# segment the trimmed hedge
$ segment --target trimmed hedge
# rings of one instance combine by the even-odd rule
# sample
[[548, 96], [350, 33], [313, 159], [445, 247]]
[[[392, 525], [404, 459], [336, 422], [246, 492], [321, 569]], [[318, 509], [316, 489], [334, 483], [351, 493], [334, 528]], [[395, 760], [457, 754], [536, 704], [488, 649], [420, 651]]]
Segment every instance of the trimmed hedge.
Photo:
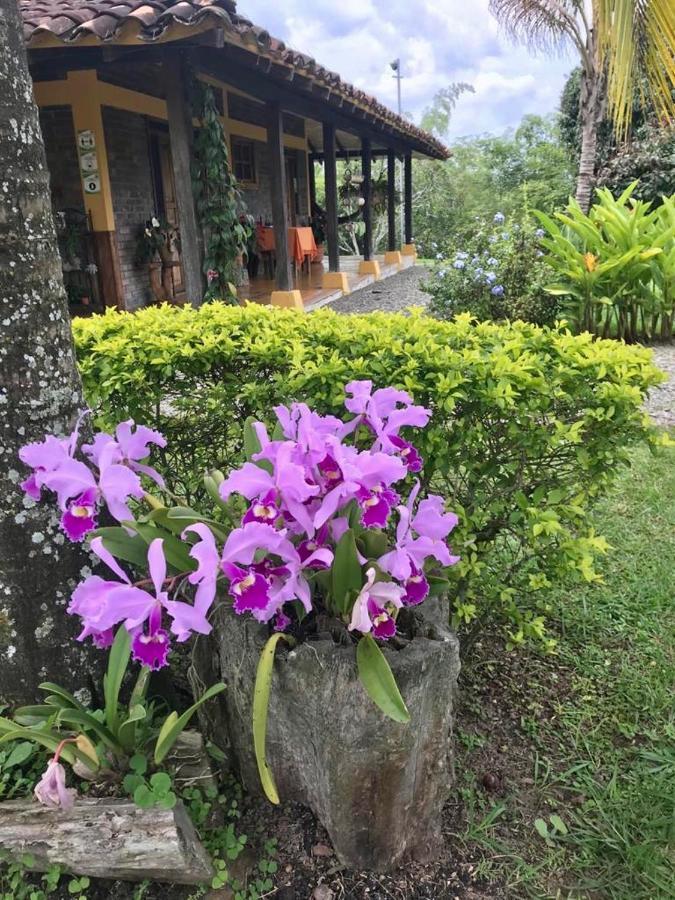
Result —
[[524, 324], [473, 323], [467, 315], [442, 323], [419, 313], [410, 317], [382, 313], [344, 317], [325, 310], [307, 316], [254, 305], [237, 308], [214, 303], [197, 310], [164, 306], [130, 314], [113, 312], [73, 322], [78, 356], [87, 396], [101, 425], [109, 427], [127, 416], [162, 430], [169, 440], [164, 466], [175, 491], [195, 503], [201, 471], [214, 466], [226, 470], [241, 459], [241, 425], [249, 414], [269, 421], [273, 404], [302, 399], [322, 412], [341, 412], [345, 382], [368, 377], [378, 386], [393, 385], [408, 390], [416, 401], [433, 409], [432, 421], [417, 442], [425, 460], [422, 480], [444, 494], [462, 522], [452, 538], [463, 561], [453, 569], [455, 622], [466, 624], [489, 613], [509, 622], [510, 644], [544, 635], [545, 604], [540, 593], [552, 579], [570, 571], [589, 581], [598, 579], [593, 562], [608, 546], [587, 524], [590, 503], [604, 492], [636, 441], [659, 442], [641, 407], [647, 389], [661, 380], [649, 350]]

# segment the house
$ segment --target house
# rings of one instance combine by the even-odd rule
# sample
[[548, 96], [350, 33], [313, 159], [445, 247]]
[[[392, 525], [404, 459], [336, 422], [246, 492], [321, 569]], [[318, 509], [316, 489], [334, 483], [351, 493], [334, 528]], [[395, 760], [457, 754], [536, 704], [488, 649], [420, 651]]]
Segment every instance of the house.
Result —
[[[75, 309], [80, 302], [131, 310], [145, 304], [151, 295], [148, 267], [137, 264], [138, 233], [153, 215], [179, 230], [181, 244], [172, 249], [170, 288], [177, 298], [199, 303], [204, 291], [201, 240], [190, 173], [194, 123], [186, 86], [196, 77], [212, 86], [234, 169], [252, 217], [273, 227], [274, 263], [263, 286], [273, 303], [303, 308], [303, 300], [351, 289], [358, 278], [371, 280], [414, 261], [412, 226], [412, 156], [445, 159], [448, 151], [435, 139], [301, 52], [294, 51], [239, 14], [232, 0], [20, 0], [29, 64], [41, 117], [55, 210], [60, 211], [62, 236], [72, 250], [66, 261]], [[362, 173], [363, 256], [355, 263], [339, 257], [336, 159], [358, 158]], [[326, 262], [319, 266], [293, 266], [293, 229], [307, 225], [316, 207], [314, 165], [324, 165], [326, 193], [325, 206]], [[372, 160], [387, 159], [388, 251], [383, 261], [373, 258], [371, 184]], [[402, 247], [396, 243], [396, 166], [404, 167], [405, 232]], [[252, 283], [246, 290], [261, 298], [261, 290]]]

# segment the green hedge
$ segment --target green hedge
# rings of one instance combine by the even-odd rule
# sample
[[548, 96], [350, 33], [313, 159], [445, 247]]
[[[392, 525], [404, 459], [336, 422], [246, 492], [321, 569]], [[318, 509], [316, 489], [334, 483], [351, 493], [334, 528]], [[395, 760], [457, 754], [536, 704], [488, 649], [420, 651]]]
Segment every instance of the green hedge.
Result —
[[324, 412], [342, 410], [344, 384], [355, 378], [371, 378], [377, 386], [396, 385], [433, 410], [433, 420], [417, 442], [425, 458], [424, 481], [443, 493], [462, 519], [453, 542], [463, 561], [454, 570], [455, 621], [467, 623], [490, 613], [508, 621], [511, 643], [543, 635], [546, 610], [542, 591], [552, 579], [572, 571], [588, 581], [596, 580], [594, 560], [607, 546], [586, 522], [590, 503], [604, 492], [636, 441], [659, 441], [640, 408], [647, 389], [661, 380], [648, 350], [523, 324], [472, 323], [467, 316], [443, 323], [422, 315], [375, 314], [345, 317], [325, 310], [306, 316], [253, 305], [239, 308], [210, 303], [199, 310], [165, 307], [77, 320], [74, 324], [78, 356], [86, 392], [101, 425], [110, 426], [126, 416], [164, 431], [169, 441], [164, 462], [175, 490], [195, 503], [199, 472], [210, 466], [227, 469], [241, 458], [241, 425], [249, 414], [269, 420], [271, 405], [298, 398]]

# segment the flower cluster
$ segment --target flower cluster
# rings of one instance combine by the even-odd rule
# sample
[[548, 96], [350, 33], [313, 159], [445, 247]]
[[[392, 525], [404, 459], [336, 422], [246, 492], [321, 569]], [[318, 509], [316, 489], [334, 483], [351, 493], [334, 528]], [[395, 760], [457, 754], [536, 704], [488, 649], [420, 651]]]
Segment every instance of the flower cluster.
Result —
[[114, 436], [101, 432], [96, 434], [91, 444], [86, 444], [81, 448], [87, 459], [86, 463], [75, 458], [79, 436], [79, 424], [68, 438], [59, 438], [49, 434], [42, 442], [25, 445], [19, 452], [20, 460], [32, 469], [32, 473], [21, 485], [26, 494], [38, 502], [45, 488], [54, 492], [61, 512], [61, 526], [70, 540], [79, 541], [96, 526], [98, 509], [103, 504], [118, 522], [132, 519], [128, 500], [142, 498], [144, 494], [140, 476], [147, 475], [161, 487], [165, 484], [158, 472], [142, 462], [149, 455], [151, 444], [164, 448], [166, 441], [160, 433], [143, 426], [135, 427], [133, 421], [129, 420], [118, 425]]
[[440, 266], [426, 288], [432, 296], [431, 310], [440, 317], [449, 317], [467, 311], [482, 319], [525, 318], [538, 324], [552, 324], [555, 317], [555, 305], [543, 289], [550, 277], [540, 247], [541, 231], [528, 222], [511, 224], [509, 230], [504, 230], [505, 216], [499, 211], [489, 223], [477, 227], [475, 234], [459, 249], [448, 253], [448, 265]]
[[[404, 429], [425, 427], [431, 412], [414, 403], [406, 392], [392, 388], [374, 390], [370, 381], [354, 381], [346, 386], [348, 421], [332, 416], [321, 416], [302, 403], [276, 407], [278, 439], [271, 439], [263, 423], [249, 424], [257, 450], [247, 462], [219, 483], [219, 497], [224, 506], [238, 506], [233, 494], [247, 501], [239, 526], [227, 532], [195, 514], [179, 538], [153, 521], [136, 534], [129, 501], [146, 499], [167, 512], [161, 503], [143, 492], [141, 474], [163, 487], [162, 477], [144, 462], [152, 446], [165, 447], [163, 435], [129, 421], [119, 425], [114, 436], [101, 432], [81, 450], [87, 462], [76, 459], [78, 431], [65, 440], [51, 436], [21, 449], [21, 459], [34, 470], [22, 486], [33, 499], [40, 499], [44, 488], [54, 492], [62, 512], [61, 525], [71, 540], [79, 540], [96, 526], [97, 510], [102, 503], [124, 527], [121, 535], [146, 547], [148, 577], [134, 583], [98, 534], [89, 541], [91, 550], [116, 578], [91, 575], [75, 588], [67, 611], [82, 620], [81, 640], [90, 637], [99, 647], [109, 647], [119, 624], [131, 633], [133, 658], [154, 670], [166, 665], [172, 641], [210, 632], [208, 617], [221, 580], [238, 615], [246, 613], [278, 630], [287, 630], [311, 614], [323, 611], [342, 618], [349, 630], [383, 639], [394, 636], [398, 609], [419, 604], [430, 594], [428, 571], [438, 573], [457, 562], [445, 541], [458, 521], [437, 495], [418, 500], [420, 484], [411, 477], [423, 469], [419, 450], [400, 433]], [[346, 599], [337, 597], [332, 578], [338, 545], [348, 531], [361, 588]], [[167, 577], [167, 548], [176, 546], [193, 565]], [[414, 482], [404, 502], [400, 486]], [[193, 596], [188, 601], [186, 586], [191, 584]]]

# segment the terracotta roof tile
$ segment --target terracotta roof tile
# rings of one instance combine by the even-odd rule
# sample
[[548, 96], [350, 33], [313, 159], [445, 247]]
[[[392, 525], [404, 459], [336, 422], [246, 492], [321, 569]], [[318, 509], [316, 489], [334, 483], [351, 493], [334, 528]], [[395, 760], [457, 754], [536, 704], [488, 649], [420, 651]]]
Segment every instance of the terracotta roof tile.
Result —
[[338, 74], [323, 67], [310, 56], [287, 47], [284, 42], [271, 36], [268, 32], [237, 13], [235, 0], [115, 0], [19, 0], [24, 26], [24, 38], [29, 48], [46, 32], [66, 44], [74, 44], [81, 38], [93, 35], [106, 42], [113, 42], [128, 20], [136, 21], [140, 28], [138, 38], [148, 42], [156, 41], [177, 21], [182, 26], [199, 25], [210, 18], [214, 26], [223, 28], [227, 41], [228, 35], [238, 37], [242, 43], [255, 46], [255, 52], [283, 65], [289, 66], [319, 85], [325, 87], [352, 103], [365, 109], [403, 135], [412, 139], [432, 156], [445, 159], [449, 153], [442, 143], [407, 120], [397, 115], [371, 96], [342, 80]]

